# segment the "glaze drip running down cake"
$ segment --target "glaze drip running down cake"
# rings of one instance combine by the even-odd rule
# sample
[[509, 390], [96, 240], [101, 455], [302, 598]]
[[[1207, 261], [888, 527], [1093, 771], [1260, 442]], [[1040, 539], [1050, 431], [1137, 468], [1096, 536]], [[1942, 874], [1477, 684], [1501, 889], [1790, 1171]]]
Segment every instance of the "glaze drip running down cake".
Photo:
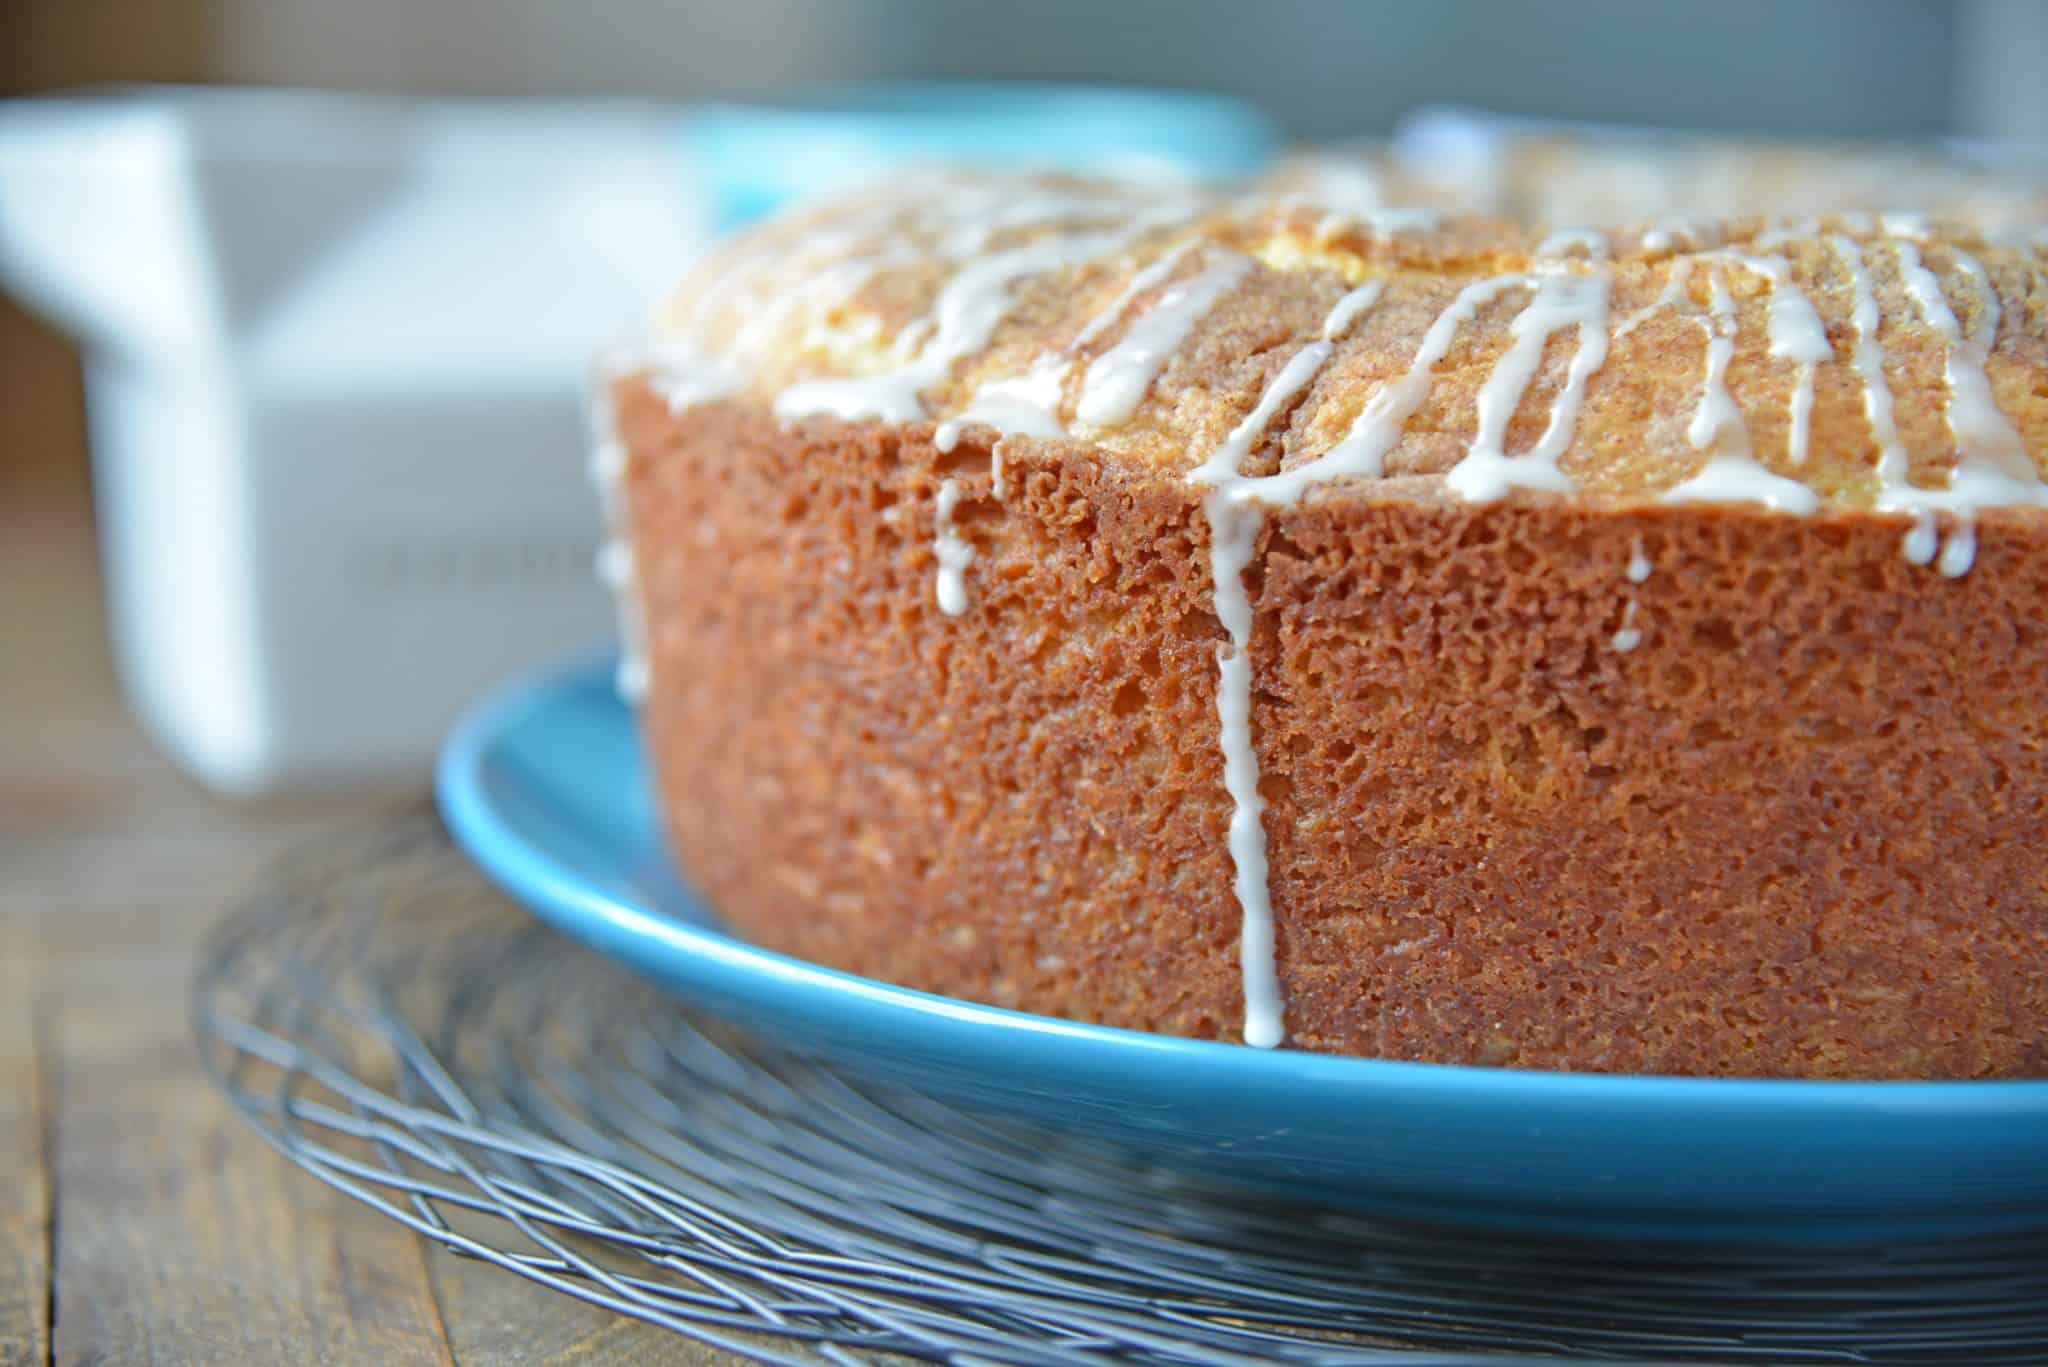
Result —
[[933, 173], [755, 228], [703, 264], [662, 313], [649, 346], [606, 365], [595, 462], [617, 539], [603, 563], [623, 602], [623, 688], [639, 702], [669, 834], [682, 866], [741, 935], [772, 949], [931, 992], [1137, 1029], [1400, 1059], [1605, 1071], [1848, 1077], [1980, 1077], [2048, 1074], [2048, 270], [2037, 233], [1872, 213], [1592, 230], [1358, 202], [1297, 167], [1243, 191]]

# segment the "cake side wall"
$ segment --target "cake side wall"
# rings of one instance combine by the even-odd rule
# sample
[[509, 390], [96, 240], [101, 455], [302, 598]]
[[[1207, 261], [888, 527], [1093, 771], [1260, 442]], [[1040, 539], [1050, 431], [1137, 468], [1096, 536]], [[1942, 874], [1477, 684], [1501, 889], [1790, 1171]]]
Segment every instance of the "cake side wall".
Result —
[[[708, 406], [678, 425], [654, 399], [629, 387], [621, 404], [640, 585], [647, 598], [653, 685], [645, 716], [674, 844], [689, 875], [743, 934], [763, 945], [884, 979], [1054, 1014], [1218, 1036], [1238, 1022], [1237, 923], [1214, 743], [1214, 640], [1199, 518], [1177, 494], [1131, 495], [1080, 459], [1055, 473], [1011, 474], [1003, 503], [992, 498], [987, 448], [963, 445], [942, 465], [931, 448], [875, 429], [781, 429]], [[962, 491], [951, 521], [976, 548], [963, 615], [947, 617], [935, 602], [935, 500], [947, 477]]]
[[[1825, 523], [1729, 508], [1649, 508], [1621, 513], [1522, 502], [1487, 506], [1345, 503], [1301, 510], [1267, 554], [1261, 621], [1271, 639], [1260, 717], [1271, 851], [1290, 1006], [1300, 1044], [1489, 1063], [1675, 1073], [1867, 1077], [2042, 1075], [2048, 1063], [2048, 645], [2048, 548], [2041, 519], [1985, 518], [1978, 567], [1953, 581], [1901, 558], [1897, 521], [1853, 516]], [[1627, 572], [1638, 546], [1651, 574], [1639, 584]]]
[[[1726, 508], [1598, 509], [1351, 499], [1312, 501], [1270, 519], [1254, 569], [1253, 707], [1291, 1045], [1390, 1057], [1607, 1070], [1841, 1076], [1968, 1076], [2048, 1073], [2048, 608], [2048, 533], [2040, 522], [1986, 516], [1976, 570], [1953, 582], [1901, 560], [1892, 520], [1797, 520]], [[633, 539], [651, 630], [647, 729], [673, 843], [687, 872], [743, 935], [774, 949], [919, 988], [1078, 1019], [1232, 1039], [1243, 1018], [1215, 705], [1216, 645], [1205, 524], [1190, 489], [1166, 480], [1131, 483], [1078, 446], [1037, 447], [1008, 461], [1000, 500], [973, 432], [942, 457], [923, 428], [778, 423], [742, 404], [707, 404], [678, 417], [631, 378], [618, 391]], [[935, 596], [935, 504], [952, 479], [956, 530], [975, 550], [960, 616], [942, 613]], [[1639, 583], [1626, 572], [1639, 546], [1652, 572]]]

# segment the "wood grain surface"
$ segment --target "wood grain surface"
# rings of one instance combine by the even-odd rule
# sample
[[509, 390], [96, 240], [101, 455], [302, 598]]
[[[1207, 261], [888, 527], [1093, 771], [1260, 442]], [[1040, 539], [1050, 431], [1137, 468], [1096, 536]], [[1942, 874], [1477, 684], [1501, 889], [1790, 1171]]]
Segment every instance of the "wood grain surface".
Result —
[[121, 707], [107, 655], [82, 477], [23, 474], [0, 465], [0, 1365], [168, 1363], [714, 1363], [734, 1360], [451, 1256], [306, 1176], [274, 1154], [221, 1102], [199, 1070], [187, 1018], [189, 974], [197, 941], [276, 852], [396, 796], [386, 793], [236, 807], [210, 798], [172, 771]]

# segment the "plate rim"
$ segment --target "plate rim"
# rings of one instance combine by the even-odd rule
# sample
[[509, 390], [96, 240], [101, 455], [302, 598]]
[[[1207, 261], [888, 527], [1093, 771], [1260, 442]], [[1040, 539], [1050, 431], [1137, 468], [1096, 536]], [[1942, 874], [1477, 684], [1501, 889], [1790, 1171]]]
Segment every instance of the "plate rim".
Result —
[[487, 771], [494, 751], [515, 722], [572, 688], [589, 688], [599, 674], [608, 689], [617, 651], [609, 648], [549, 661], [489, 690], [465, 710], [440, 749], [433, 774], [436, 803], [455, 843], [505, 894], [566, 932], [586, 925], [711, 964], [723, 972], [767, 975], [785, 986], [826, 992], [837, 1001], [894, 1014], [904, 1024], [942, 1020], [1079, 1046], [1108, 1062], [1172, 1063], [1201, 1072], [1203, 1089], [1233, 1086], [1312, 1088], [1356, 1093], [1390, 1087], [1456, 1102], [1547, 1108], [1561, 1104], [1653, 1107], [1667, 1124], [1698, 1114], [1724, 1123], [1734, 1109], [1761, 1119], [1865, 1111], [1873, 1115], [1984, 1119], [2036, 1116], [2048, 1124], [2048, 1079], [1860, 1080], [1696, 1076], [1576, 1072], [1378, 1059], [1194, 1039], [1056, 1018], [906, 988], [783, 955], [607, 894], [527, 844], [488, 797]]

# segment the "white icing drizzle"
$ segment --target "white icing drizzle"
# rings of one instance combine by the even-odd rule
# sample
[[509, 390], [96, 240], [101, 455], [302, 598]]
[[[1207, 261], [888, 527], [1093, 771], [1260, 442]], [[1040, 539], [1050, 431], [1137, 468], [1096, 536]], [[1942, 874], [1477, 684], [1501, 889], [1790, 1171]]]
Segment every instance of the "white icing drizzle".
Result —
[[[1108, 306], [1091, 318], [1065, 347], [1039, 357], [1023, 375], [1000, 378], [982, 385], [965, 409], [937, 426], [932, 441], [940, 453], [951, 453], [966, 425], [987, 425], [1001, 436], [1064, 437], [1068, 432], [1059, 415], [1065, 383], [1073, 365], [1073, 354], [1105, 332], [1125, 313], [1132, 301], [1168, 280], [1195, 243], [1182, 243], [1138, 271]], [[990, 447], [991, 488], [998, 499], [1005, 497], [1000, 444]], [[964, 606], [964, 588], [948, 597], [947, 586], [956, 583], [958, 575], [941, 583], [941, 604], [956, 600]], [[941, 556], [941, 576], [947, 575], [947, 561]], [[1169, 346], [1159, 359], [1161, 366], [1173, 348]], [[1189, 329], [1198, 318], [1188, 319]]]
[[974, 423], [989, 426], [1000, 434], [1058, 438], [1068, 434], [1059, 414], [1065, 383], [1073, 365], [1072, 355], [1093, 341], [1121, 318], [1133, 300], [1165, 283], [1195, 244], [1182, 243], [1138, 271], [1109, 305], [1090, 319], [1065, 348], [1039, 357], [1023, 375], [1000, 378], [983, 385], [966, 408], [938, 430], [947, 440], [939, 449], [949, 451], [961, 427]]
[[[1478, 423], [1475, 437], [1465, 456], [1446, 475], [1447, 488], [1472, 503], [1496, 501], [1517, 487], [1568, 493], [1576, 487], [1556, 463], [1570, 443], [1589, 377], [1605, 363], [1609, 344], [1607, 328], [1608, 272], [1603, 268], [1586, 275], [1546, 272], [1534, 277], [1535, 296], [1509, 326], [1514, 341], [1493, 368], [1477, 396]], [[1565, 381], [1552, 405], [1547, 429], [1527, 452], [1512, 458], [1504, 449], [1507, 428], [1537, 370], [1550, 335], [1569, 327], [1577, 328], [1577, 344]]]
[[[779, 293], [773, 307], [759, 310], [737, 334], [733, 346], [744, 355], [762, 348], [788, 318], [804, 312], [810, 315], [801, 343], [806, 349], [832, 351], [870, 346], [880, 338], [881, 319], [864, 313], [849, 323], [834, 324], [829, 319], [849, 302], [886, 266], [914, 259], [909, 250], [900, 248], [865, 258], [834, 263], [815, 271], [793, 288]], [[898, 345], [913, 349], [919, 339], [898, 337]]]
[[[1176, 194], [1139, 211], [1134, 198], [1044, 190], [1020, 195], [1014, 183], [959, 181], [940, 176], [932, 203], [941, 218], [940, 255], [961, 264], [940, 290], [928, 316], [898, 335], [896, 350], [911, 357], [881, 375], [834, 377], [796, 383], [775, 399], [774, 413], [785, 420], [818, 414], [906, 423], [924, 418], [922, 392], [945, 378], [958, 361], [983, 351], [1016, 305], [1015, 289], [1022, 282], [1051, 272], [1082, 267], [1124, 248], [1148, 232], [1186, 218], [1199, 201]], [[849, 228], [820, 235], [840, 250], [864, 233], [880, 232], [885, 244], [866, 257], [823, 267], [784, 298], [812, 305], [814, 293], [840, 277], [863, 281], [882, 265], [920, 259], [921, 252], [898, 241], [902, 225], [886, 217], [858, 216]], [[1051, 223], [1065, 228], [1006, 249], [988, 250], [998, 232]]]
[[620, 637], [620, 657], [613, 680], [620, 697], [631, 705], [643, 702], [649, 689], [650, 673], [647, 657], [645, 616], [638, 602], [635, 559], [621, 523], [599, 546], [595, 566], [597, 577], [613, 598]]
[[1443, 217], [1436, 210], [1386, 205], [1380, 180], [1367, 166], [1351, 162], [1323, 161], [1314, 165], [1311, 183], [1296, 199], [1327, 212], [1315, 231], [1324, 241], [1354, 225], [1364, 226], [1377, 237], [1389, 237], [1411, 232], [1426, 232], [1436, 227]]
[[1642, 641], [1642, 630], [1635, 625], [1638, 611], [1637, 601], [1631, 599], [1625, 605], [1622, 624], [1611, 639], [1612, 648], [1617, 652], [1626, 653], [1633, 651]]
[[1385, 283], [1379, 279], [1370, 279], [1350, 290], [1337, 301], [1326, 317], [1320, 333], [1326, 341], [1337, 341], [1347, 334], [1357, 319], [1372, 308], [1384, 293]]
[[1189, 475], [1189, 481], [1227, 489], [1242, 480], [1241, 467], [1257, 439], [1267, 431], [1277, 413], [1311, 383], [1333, 353], [1335, 345], [1383, 293], [1383, 282], [1372, 280], [1347, 293], [1332, 307], [1321, 328], [1321, 340], [1304, 345], [1269, 381], [1251, 411], [1240, 421], [1211, 455]]
[[[1850, 359], [1863, 387], [1865, 412], [1879, 450], [1875, 471], [1881, 488], [1876, 506], [1883, 511], [1912, 510], [1918, 492], [1908, 483], [1908, 456], [1897, 430], [1890, 387], [1884, 373], [1885, 358], [1879, 335], [1881, 316], [1870, 274], [1858, 244], [1844, 236], [1832, 235], [1827, 243], [1851, 280], [1851, 322], [1858, 337]], [[1932, 509], [1920, 508], [1901, 540], [1901, 555], [1910, 563], [1924, 566], [1934, 562], [1940, 547], [1939, 525]]]
[[1641, 536], [1637, 535], [1632, 539], [1630, 556], [1625, 573], [1630, 583], [1639, 584], [1646, 582], [1653, 574], [1653, 566], [1646, 553]]
[[1719, 225], [1702, 225], [1681, 217], [1656, 220], [1641, 236], [1640, 245], [1646, 251], [1661, 251], [1679, 247], [1690, 249], [1717, 244], [1720, 239]]
[[1381, 207], [1332, 213], [1321, 221], [1317, 228], [1317, 236], [1325, 241], [1354, 225], [1366, 227], [1375, 237], [1384, 238], [1431, 231], [1441, 223], [1442, 215], [1433, 209]]
[[1233, 805], [1228, 840], [1234, 871], [1234, 891], [1241, 910], [1240, 964], [1245, 1010], [1244, 1037], [1253, 1047], [1274, 1048], [1285, 1038], [1284, 1011], [1277, 974], [1258, 762], [1250, 731], [1252, 611], [1243, 578], [1264, 520], [1264, 509], [1249, 496], [1267, 482], [1243, 477], [1239, 466], [1282, 408], [1312, 382], [1341, 339], [1384, 292], [1380, 282], [1372, 280], [1340, 297], [1323, 322], [1321, 340], [1305, 344], [1268, 382], [1255, 405], [1211, 455], [1188, 476], [1191, 483], [1213, 486], [1202, 502], [1210, 533], [1214, 607], [1229, 639], [1218, 651], [1219, 743], [1224, 755], [1225, 785]]
[[1268, 428], [1277, 412], [1310, 383], [1332, 354], [1333, 345], [1326, 341], [1315, 341], [1297, 351], [1268, 384], [1250, 413], [1237, 424], [1207, 461], [1190, 477], [1204, 483], [1216, 483], [1236, 473], [1255, 442]]
[[[1976, 338], [1965, 334], [1936, 274], [1924, 264], [1914, 244], [1896, 237], [1892, 241], [1904, 287], [1924, 323], [1941, 335], [1945, 343], [1946, 417], [1957, 447], [1958, 462], [1946, 489], [1925, 489], [1906, 483], [1901, 458], [1895, 483], [1887, 481], [1877, 505], [1881, 510], [1919, 512], [1923, 517], [1907, 534], [1901, 550], [1914, 564], [1932, 561], [1943, 575], [1956, 578], [1970, 571], [1976, 555], [1975, 513], [1985, 506], [2048, 506], [2048, 485], [2043, 484], [2014, 427], [1997, 405], [1984, 367], [2002, 319], [1999, 300], [1980, 264], [1960, 250], [1953, 253], [1958, 270], [1977, 290], [1984, 321]], [[1949, 511], [1957, 517], [1937, 558], [1929, 554], [1934, 511]]]
[[1182, 262], [1197, 244], [1185, 241], [1136, 272], [1114, 299], [1083, 326], [1066, 349], [1068, 353], [1076, 352], [1092, 343], [1120, 319], [1135, 299], [1158, 288], [1174, 275]]
[[991, 488], [994, 497], [999, 500], [1006, 498], [1005, 461], [1004, 444], [1001, 439], [991, 444], [990, 453], [990, 466]]
[[1953, 528], [1945, 540], [1936, 562], [1936, 569], [1945, 577], [1956, 578], [1968, 573], [1974, 562], [1976, 550], [1976, 535], [1974, 521], [1965, 519]]
[[1430, 325], [1408, 371], [1379, 388], [1354, 420], [1343, 439], [1318, 458], [1291, 469], [1242, 484], [1243, 491], [1255, 490], [1261, 500], [1274, 506], [1295, 504], [1311, 486], [1344, 477], [1376, 478], [1382, 473], [1385, 456], [1398, 439], [1405, 423], [1425, 402], [1431, 387], [1434, 367], [1448, 352], [1459, 329], [1483, 307], [1508, 289], [1528, 286], [1530, 277], [1514, 274], [1489, 277], [1466, 285]]
[[1928, 221], [1924, 215], [1919, 213], [1894, 211], [1879, 214], [1878, 220], [1884, 233], [1889, 237], [1923, 240], [1927, 237], [1929, 229]]
[[1809, 218], [1781, 220], [1770, 228], [1758, 234], [1751, 243], [1758, 251], [1766, 251], [1783, 246], [1795, 240], [1814, 237], [1821, 232], [1820, 220]]
[[1787, 456], [1792, 465], [1804, 464], [1808, 455], [1817, 364], [1834, 358], [1825, 327], [1811, 302], [1792, 280], [1789, 265], [1782, 257], [1733, 254], [1729, 258], [1766, 277], [1772, 286], [1767, 312], [1768, 353], [1775, 358], [1794, 362], [1799, 369], [1791, 398]]
[[1984, 366], [2001, 322], [2000, 303], [1981, 266], [1961, 250], [1953, 253], [1956, 266], [1977, 291], [1984, 320], [1979, 337], [1966, 336], [1941, 287], [1940, 279], [1923, 264], [1915, 246], [1900, 240], [1892, 245], [1898, 254], [1902, 277], [1924, 321], [1941, 333], [1946, 343], [1945, 377], [1949, 388], [1948, 415], [1963, 467], [1987, 467], [2024, 486], [2039, 485], [2038, 476], [2018, 433], [1996, 403]]
[[[730, 263], [696, 295], [684, 317], [677, 321], [673, 329], [681, 346], [692, 348], [702, 345], [710, 334], [715, 320], [727, 311], [744, 310], [758, 318], [760, 311], [774, 311], [778, 321], [786, 319], [794, 301], [765, 301], [760, 294], [761, 279], [776, 263], [773, 257], [758, 253]], [[820, 233], [813, 243], [797, 253], [793, 265], [803, 269], [814, 265], [821, 256], [847, 248], [855, 240], [846, 232]], [[730, 343], [720, 348], [721, 355], [736, 360], [750, 359], [738, 344], [749, 330], [743, 327]]]
[[1539, 258], [1555, 260], [1578, 252], [1597, 261], [1607, 259], [1610, 249], [1607, 237], [1598, 230], [1580, 227], [1568, 227], [1553, 231], [1536, 246], [1535, 255]]
[[[645, 701], [651, 687], [651, 671], [648, 664], [643, 630], [627, 630], [622, 632], [622, 650], [614, 681], [617, 691], [626, 702], [636, 706]], [[637, 616], [621, 616], [621, 622], [638, 621]]]
[[1754, 502], [1778, 511], [1807, 515], [1818, 507], [1818, 497], [1803, 484], [1774, 474], [1747, 457], [1724, 453], [1712, 457], [1696, 475], [1665, 492], [1664, 501], [1675, 503], [1694, 502], [1721, 503]]
[[1688, 283], [1693, 262], [1692, 257], [1678, 257], [1673, 262], [1664, 287], [1651, 303], [1638, 310], [1622, 322], [1613, 335], [1616, 341], [1626, 336], [1651, 317], [1664, 309], [1674, 307], [1686, 299]]
[[596, 554], [595, 572], [613, 598], [620, 639], [620, 659], [615, 672], [615, 689], [626, 702], [636, 705], [645, 699], [650, 685], [646, 620], [637, 594], [636, 559], [630, 542], [624, 498], [624, 480], [630, 454], [618, 434], [611, 392], [612, 382], [634, 367], [631, 356], [613, 351], [600, 358], [595, 369], [588, 408], [589, 442], [588, 474], [597, 491], [608, 534]]
[[786, 387], [773, 403], [776, 416], [786, 420], [823, 413], [846, 419], [870, 417], [893, 423], [916, 422], [925, 416], [921, 393], [945, 377], [957, 361], [984, 350], [1015, 304], [1013, 288], [1018, 282], [1053, 271], [1084, 265], [1127, 244], [1127, 233], [1091, 232], [1046, 237], [969, 262], [946, 283], [934, 304], [935, 330], [913, 361], [897, 370], [876, 376], [808, 380]]
[[1938, 522], [1935, 513], [1929, 510], [1917, 514], [1910, 528], [1902, 538], [1901, 547], [1902, 556], [1910, 563], [1923, 566], [1934, 563], [1940, 543]]
[[963, 572], [974, 560], [974, 549], [959, 536], [952, 519], [960, 498], [960, 489], [957, 480], [947, 479], [941, 483], [935, 501], [933, 550], [937, 563], [935, 578], [935, 598], [942, 612], [950, 616], [960, 616], [968, 606]]
[[1264, 518], [1258, 506], [1235, 504], [1226, 490], [1217, 489], [1203, 500], [1212, 535], [1211, 562], [1215, 607], [1229, 638], [1218, 650], [1219, 678], [1217, 700], [1225, 785], [1233, 805], [1227, 840], [1234, 868], [1234, 891], [1241, 910], [1240, 965], [1245, 1011], [1244, 1036], [1248, 1045], [1273, 1048], [1284, 1039], [1284, 1011], [1278, 983], [1263, 814], [1265, 803], [1259, 791], [1259, 768], [1250, 729], [1252, 611], [1242, 578]]
[[954, 426], [978, 423], [992, 428], [1000, 434], [1055, 438], [1067, 435], [1057, 411], [1069, 362], [1040, 362], [1024, 375], [1000, 379], [983, 386], [969, 406], [947, 425]]
[[[775, 292], [771, 299], [750, 301], [744, 321], [722, 352], [729, 357], [754, 358], [765, 354], [793, 318], [806, 313], [812, 315], [802, 337], [802, 346], [835, 353], [871, 345], [880, 333], [880, 320], [865, 316], [852, 324], [833, 325], [827, 321], [834, 312], [848, 304], [879, 272], [889, 266], [915, 260], [916, 254], [907, 247], [895, 246], [869, 256], [808, 266], [793, 286]], [[914, 325], [897, 338], [897, 349], [914, 349], [925, 334]], [[814, 252], [800, 259], [816, 262]]]
[[1167, 286], [1153, 306], [1131, 324], [1119, 342], [1096, 358], [1084, 373], [1075, 412], [1078, 419], [1095, 427], [1116, 426], [1131, 419], [1160, 372], [1200, 320], [1243, 278], [1253, 263], [1242, 254], [1230, 253], [1189, 279]]
[[587, 474], [599, 497], [600, 507], [608, 522], [617, 523], [623, 516], [623, 481], [628, 455], [626, 448], [613, 431], [609, 396], [601, 393], [593, 401]]
[[1879, 449], [1877, 476], [1887, 491], [1906, 484], [1907, 454], [1900, 439], [1894, 417], [1892, 396], [1884, 371], [1885, 358], [1879, 335], [1881, 316], [1871, 277], [1858, 244], [1846, 236], [1832, 235], [1827, 239], [1830, 249], [1849, 277], [1851, 288], [1851, 323], [1858, 337], [1850, 359], [1863, 387], [1865, 412]]
[[676, 416], [699, 404], [727, 396], [744, 387], [744, 373], [725, 358], [704, 355], [691, 345], [672, 343], [651, 347], [646, 358], [649, 387]]
[[1707, 463], [1691, 477], [1665, 492], [1665, 502], [1756, 502], [1779, 511], [1808, 514], [1818, 508], [1818, 497], [1808, 486], [1772, 473], [1754, 460], [1741, 411], [1726, 386], [1726, 370], [1732, 357], [1737, 326], [1736, 310], [1723, 270], [1712, 275], [1710, 287], [1710, 334], [1707, 353], [1707, 372], [1699, 404], [1687, 433], [1694, 448], [1710, 452]]
[[617, 538], [610, 538], [601, 543], [596, 555], [595, 568], [598, 579], [604, 587], [615, 593], [627, 590], [633, 582], [634, 568], [632, 551], [629, 544]]

